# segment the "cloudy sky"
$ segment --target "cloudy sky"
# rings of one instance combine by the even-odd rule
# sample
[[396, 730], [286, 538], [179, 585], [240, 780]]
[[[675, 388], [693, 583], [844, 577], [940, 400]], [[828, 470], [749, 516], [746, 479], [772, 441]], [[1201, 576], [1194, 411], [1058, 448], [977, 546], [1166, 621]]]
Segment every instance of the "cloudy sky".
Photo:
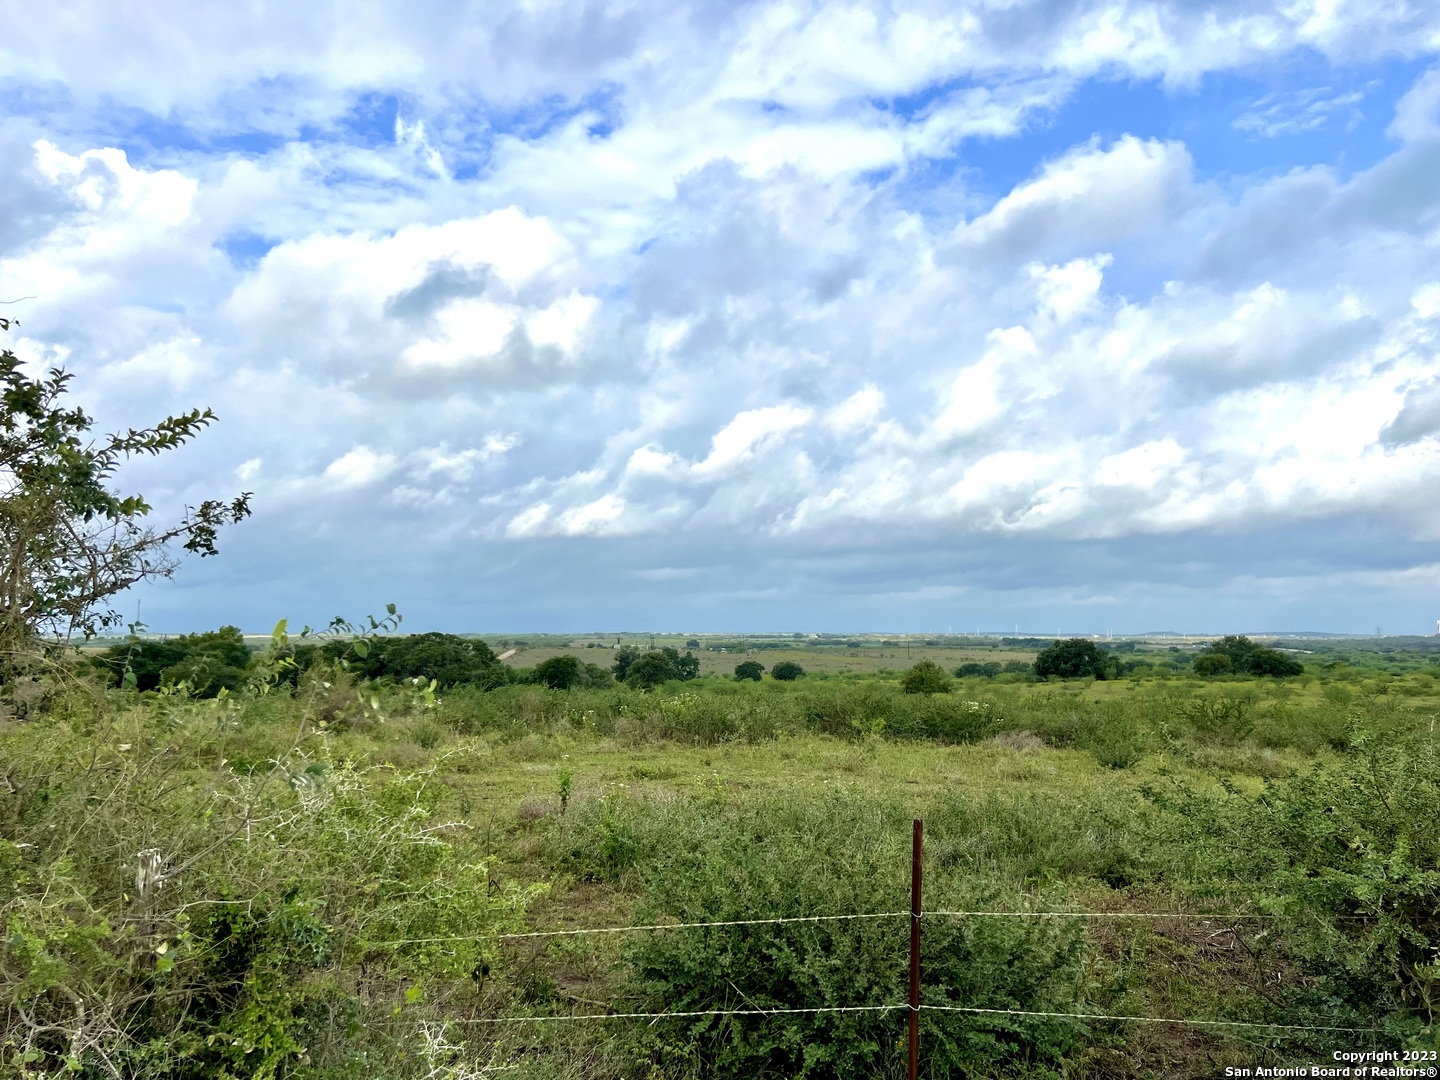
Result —
[[189, 447], [130, 469], [124, 480], [168, 514], [206, 497], [254, 491], [255, 517], [225, 535], [221, 553], [140, 594], [143, 620], [158, 630], [326, 621], [398, 604], [412, 630], [678, 629], [1119, 632], [1296, 629], [1433, 634], [1440, 603], [1440, 12], [1434, 0], [1143, 0], [458, 2], [181, 4], [67, 0], [64, 18], [40, 4], [8, 4], [0, 50], [0, 297], [23, 324], [7, 341], [25, 359], [74, 371], [76, 396], [110, 428], [209, 404], [222, 421]]

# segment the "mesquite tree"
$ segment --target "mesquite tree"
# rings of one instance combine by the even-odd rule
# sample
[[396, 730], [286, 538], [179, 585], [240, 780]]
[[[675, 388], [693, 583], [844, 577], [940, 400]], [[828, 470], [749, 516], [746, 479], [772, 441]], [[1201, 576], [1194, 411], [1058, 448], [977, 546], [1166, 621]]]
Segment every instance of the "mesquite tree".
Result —
[[[174, 545], [201, 556], [215, 555], [218, 529], [250, 515], [248, 491], [227, 502], [210, 499], [187, 509], [177, 523], [156, 527], [144, 522], [151, 508], [140, 495], [122, 496], [109, 488], [118, 466], [135, 455], [155, 455], [186, 443], [217, 418], [208, 408], [166, 418], [151, 427], [92, 438], [93, 419], [78, 408], [66, 409], [60, 403], [73, 376], [54, 368], [44, 378], [29, 378], [12, 351], [0, 349], [0, 664], [16, 660], [42, 639], [93, 634], [122, 620], [109, 603], [116, 594], [139, 582], [172, 576], [180, 563]], [[0, 330], [9, 330], [11, 320], [0, 318]]]

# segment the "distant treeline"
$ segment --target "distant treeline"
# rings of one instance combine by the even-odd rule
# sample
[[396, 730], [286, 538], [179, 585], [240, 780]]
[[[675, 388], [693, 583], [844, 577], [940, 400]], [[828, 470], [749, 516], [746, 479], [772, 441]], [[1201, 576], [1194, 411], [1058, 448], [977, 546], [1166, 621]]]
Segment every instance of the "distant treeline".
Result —
[[[627, 685], [643, 690], [669, 682], [694, 680], [700, 673], [700, 662], [691, 650], [623, 645], [612, 651], [605, 666], [567, 655], [553, 657], [528, 668], [507, 666], [484, 640], [434, 632], [370, 638], [359, 651], [352, 640], [341, 638], [295, 645], [290, 651], [292, 680], [319, 662], [344, 661], [357, 678], [383, 685], [418, 680], [444, 689], [469, 685], [488, 690], [507, 685], [532, 684], [559, 690]], [[1085, 637], [1044, 643], [1033, 663], [1016, 660], [968, 661], [953, 668], [954, 677], [1013, 681], [1084, 678], [1103, 679], [1188, 674], [1206, 677], [1293, 677], [1308, 670], [1298, 656], [1231, 634], [1190, 655], [1171, 645], [1167, 650], [1138, 650], [1134, 642], [1098, 643]], [[162, 640], [134, 639], [105, 650], [91, 661], [115, 685], [143, 691], [183, 685], [195, 696], [210, 697], [237, 690], [249, 680], [258, 663], [238, 627], [225, 626], [213, 631]], [[1308, 650], [1310, 669], [1332, 677], [1368, 670], [1409, 671], [1433, 665], [1440, 652], [1390, 656], [1361, 650]], [[769, 672], [773, 678], [790, 681], [805, 674], [800, 665], [784, 661]], [[741, 662], [734, 676], [742, 680], [759, 679], [766, 671], [757, 662]]]
[[[553, 689], [602, 688], [621, 682], [644, 689], [667, 682], [692, 680], [699, 675], [699, 659], [670, 647], [649, 650], [627, 645], [616, 650], [609, 668], [568, 656], [552, 657], [530, 668], [508, 667], [483, 640], [433, 632], [413, 635], [372, 637], [359, 650], [351, 639], [337, 638], [317, 643], [303, 642], [289, 649], [289, 671], [293, 680], [319, 662], [342, 662], [359, 678], [384, 685], [417, 680], [444, 690], [462, 685], [490, 689], [513, 684], [539, 684]], [[215, 697], [223, 690], [233, 692], [246, 682], [258, 663], [237, 627], [225, 626], [216, 631], [179, 636], [161, 641], [137, 639], [109, 648], [91, 661], [113, 684], [143, 691], [184, 684], [195, 696]]]

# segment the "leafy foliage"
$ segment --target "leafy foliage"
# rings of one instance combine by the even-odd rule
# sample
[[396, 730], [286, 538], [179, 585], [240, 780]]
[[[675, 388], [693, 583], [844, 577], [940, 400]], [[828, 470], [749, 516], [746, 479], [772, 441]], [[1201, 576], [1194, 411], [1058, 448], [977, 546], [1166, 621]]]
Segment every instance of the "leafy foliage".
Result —
[[677, 650], [667, 647], [661, 650], [670, 662], [675, 673], [675, 678], [681, 681], [689, 681], [697, 678], [700, 672], [700, 663], [698, 658], [688, 651], [684, 655], [680, 655]]
[[1433, 735], [1403, 737], [1358, 729], [1352, 733], [1348, 755], [1339, 769], [1317, 768], [1306, 774], [1269, 782], [1257, 800], [1232, 789], [1222, 796], [1154, 791], [1151, 798], [1173, 813], [1168, 822], [1197, 866], [1208, 866], [1217, 879], [1259, 883], [1259, 902], [1270, 911], [1308, 916], [1293, 944], [1311, 974], [1326, 986], [1331, 996], [1359, 1016], [1389, 1013], [1399, 1032], [1435, 1027], [1440, 1009], [1440, 829], [1440, 756]]
[[177, 523], [156, 528], [143, 525], [152, 508], [140, 495], [119, 495], [109, 487], [120, 464], [137, 455], [154, 456], [185, 444], [217, 418], [208, 408], [168, 417], [149, 428], [90, 438], [94, 420], [79, 408], [67, 409], [61, 403], [73, 376], [57, 369], [38, 379], [28, 378], [13, 351], [0, 351], [0, 521], [0, 546], [5, 553], [0, 572], [0, 649], [12, 657], [27, 652], [37, 636], [82, 634], [90, 636], [121, 621], [119, 613], [105, 605], [118, 593], [139, 582], [172, 576], [179, 566], [170, 545], [203, 557], [215, 554], [219, 529], [250, 516], [249, 492], [228, 501], [208, 500], [187, 509]]
[[161, 641], [132, 637], [128, 643], [110, 648], [96, 658], [95, 663], [115, 685], [122, 685], [142, 691], [154, 690], [163, 685], [187, 684], [197, 697], [215, 697], [222, 689], [233, 692], [245, 682], [251, 654], [238, 627], [225, 626], [215, 631], [183, 635]]
[[504, 666], [484, 641], [435, 632], [380, 639], [373, 642], [357, 669], [362, 676], [370, 679], [389, 678], [399, 680], [413, 679], [434, 680], [441, 689], [464, 684], [488, 688], [504, 685], [511, 680], [510, 669]]
[[[370, 1053], [417, 1036], [413, 1022], [395, 1023], [390, 1003], [468, 979], [494, 956], [494, 932], [516, 925], [529, 893], [495, 884], [484, 863], [465, 848], [463, 828], [434, 820], [443, 789], [430, 773], [378, 773], [335, 759], [302, 732], [270, 768], [247, 773], [228, 766], [196, 771], [172, 751], [173, 721], [160, 711], [78, 734], [38, 720], [7, 742], [10, 795], [0, 806], [0, 913], [8, 932], [0, 942], [0, 1016], [10, 1017], [5, 1036], [32, 1076], [68, 1069], [84, 1075], [280, 1077], [360, 1070]], [[367, 1025], [383, 1018], [393, 1026], [364, 1037]], [[362, 987], [349, 972], [369, 971]]]
[[1234, 673], [1235, 669], [1231, 658], [1223, 652], [1213, 651], [1206, 651], [1196, 656], [1192, 664], [1192, 669], [1195, 674], [1207, 677]]
[[669, 658], [658, 649], [641, 654], [629, 667], [625, 678], [626, 684], [639, 689], [650, 689], [670, 680], [675, 677], [674, 667]]
[[1080, 637], [1056, 642], [1037, 654], [1034, 664], [1035, 673], [1038, 678], [1045, 679], [1053, 676], [1063, 679], [1088, 677], [1100, 680], [1112, 677], [1116, 671], [1114, 660], [1108, 656], [1092, 641]]
[[993, 678], [1001, 674], [1002, 666], [999, 662], [967, 662], [958, 666], [953, 673], [959, 678], [974, 677]]
[[1259, 676], [1288, 677], [1301, 675], [1305, 669], [1301, 663], [1277, 650], [1258, 645], [1245, 636], [1229, 635], [1210, 645], [1195, 658], [1192, 666], [1197, 674], [1210, 675], [1233, 673]]
[[581, 683], [583, 676], [583, 669], [580, 661], [572, 656], [559, 656], [550, 658], [536, 665], [532, 673], [535, 680], [551, 689], [560, 690], [567, 690]]
[[616, 649], [612, 668], [612, 672], [617, 682], [625, 682], [631, 664], [642, 655], [642, 650], [635, 646], [625, 645]]
[[637, 689], [649, 689], [670, 681], [687, 681], [699, 676], [699, 660], [688, 652], [683, 656], [671, 646], [634, 655], [626, 654], [627, 647], [622, 647], [617, 654], [614, 671], [617, 679]]
[[737, 664], [734, 669], [734, 677], [736, 681], [761, 681], [765, 672], [765, 666], [758, 661], [748, 660]]
[[805, 675], [804, 667], [793, 661], [781, 661], [772, 666], [770, 674], [773, 678], [780, 681], [793, 681]]
[[921, 660], [906, 671], [902, 679], [902, 688], [906, 694], [934, 694], [949, 693], [953, 688], [949, 675], [935, 662], [928, 660]]
[[[858, 822], [852, 806], [833, 799], [796, 805], [787, 801], [741, 806], [613, 800], [573, 806], [551, 849], [557, 857], [586, 859], [603, 878], [636, 874], [645, 893], [639, 921], [727, 921], [764, 912], [775, 917], [904, 910], [908, 904], [908, 821], [896, 806], [868, 806]], [[905, 1001], [908, 923], [895, 918], [791, 925], [701, 928], [636, 937], [627, 950], [636, 989], [647, 1007], [667, 1011], [896, 1005]], [[692, 1066], [715, 1078], [767, 1076], [830, 1078], [885, 1075], [903, 1064], [904, 1010], [799, 1016], [705, 1017], [668, 1022], [650, 1040], [649, 1051], [660, 1075], [680, 1075]], [[923, 962], [927, 1003], [1000, 1008], [1059, 1008], [1073, 1005], [1082, 986], [1083, 937], [1074, 921], [987, 920], [978, 922], [935, 919], [925, 924]], [[1057, 1059], [1079, 1042], [1079, 1031], [1064, 1022], [1038, 1023], [922, 1014], [922, 1040], [932, 1074], [1019, 1075]], [[935, 905], [967, 907], [1013, 902], [1002, 887], [932, 860], [930, 875]], [[940, 816], [936, 830], [940, 851], [950, 844], [948, 818]]]

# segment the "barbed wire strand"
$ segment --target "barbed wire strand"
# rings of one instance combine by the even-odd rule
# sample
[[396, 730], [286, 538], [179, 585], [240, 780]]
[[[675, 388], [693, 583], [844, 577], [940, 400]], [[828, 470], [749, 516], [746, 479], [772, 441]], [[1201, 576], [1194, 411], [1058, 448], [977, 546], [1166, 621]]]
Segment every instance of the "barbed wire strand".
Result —
[[1334, 1032], [1381, 1034], [1380, 1029], [1317, 1025], [1282, 1024], [1276, 1023], [1167, 1018], [1120, 1015], [1075, 1013], [933, 1005], [921, 1004], [920, 1011], [930, 1010], [976, 1014], [1011, 1015], [1040, 1018], [1058, 1018], [1190, 1025]]
[[[519, 932], [494, 935], [494, 940], [512, 940], [683, 929], [805, 923], [910, 917], [909, 911], [875, 913], [765, 918], [684, 923], [642, 924], [614, 927]], [[921, 913], [921, 917], [1063, 917], [1090, 918], [1183, 918], [1228, 921], [1247, 919], [1279, 919], [1304, 918], [1300, 915], [1172, 912], [1097, 912], [1075, 911], [986, 911], [932, 910]], [[476, 940], [476, 935], [457, 935], [371, 942], [374, 946], [394, 946]]]
[[1210, 919], [1218, 921], [1232, 921], [1246, 919], [1273, 919], [1304, 918], [1298, 915], [1272, 914], [1197, 913], [1187, 912], [1117, 912], [1063, 911], [970, 911], [926, 910], [921, 917], [1050, 917], [1119, 918], [1152, 918], [1156, 919], [1175, 918]]
[[732, 1009], [689, 1011], [576, 1014], [542, 1016], [475, 1018], [459, 1018], [448, 1022], [485, 1024], [625, 1019], [648, 1019], [652, 1021], [671, 1018], [696, 1018], [716, 1016], [766, 1016], [830, 1013], [884, 1012], [909, 1010], [908, 1004], [893, 1005], [762, 1009]]
[[[512, 940], [567, 936], [592, 935], [661, 930], [791, 923], [814, 923], [828, 921], [909, 917], [910, 911], [896, 912], [789, 917], [684, 923], [646, 924], [615, 927], [523, 932], [493, 935], [495, 940]], [[387, 946], [476, 940], [478, 935], [464, 935], [393, 940], [368, 943], [377, 946]]]
[[542, 937], [675, 929], [724, 927], [792, 923], [815, 923], [826, 921], [892, 918], [911, 915], [908, 911], [767, 918], [685, 923], [651, 924], [609, 928], [542, 931], [497, 935], [497, 939], [518, 939]]
[[[458, 1018], [447, 1022], [459, 1024], [486, 1024], [635, 1019], [645, 1019], [654, 1022], [665, 1019], [688, 1019], [721, 1016], [765, 1016], [809, 1014], [909, 1011], [909, 1004], [896, 1005], [758, 1009], [729, 1009], [686, 1011], [540, 1015], [516, 1017]], [[1336, 1026], [1194, 1019], [1164, 1018], [1128, 1015], [986, 1008], [921, 1004], [919, 1010], [1051, 1019], [1067, 1019], [1170, 1024], [1190, 1026], [1380, 1034], [1379, 1029]]]

